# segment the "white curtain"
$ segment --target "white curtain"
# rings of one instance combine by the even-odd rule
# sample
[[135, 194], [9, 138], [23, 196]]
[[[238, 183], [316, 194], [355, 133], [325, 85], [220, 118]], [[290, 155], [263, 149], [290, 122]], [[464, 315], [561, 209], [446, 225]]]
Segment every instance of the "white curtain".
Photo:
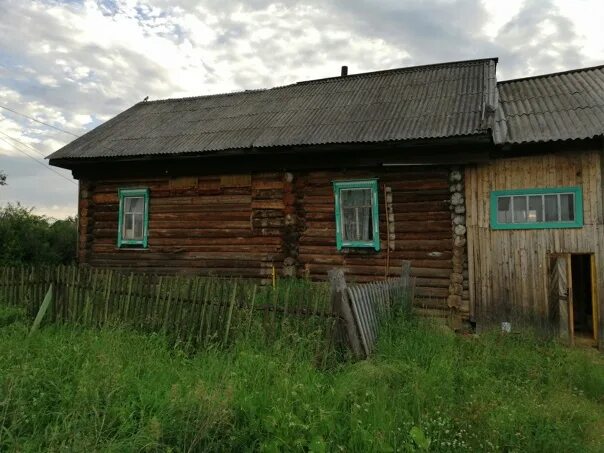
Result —
[[372, 192], [370, 188], [364, 189], [344, 189], [341, 191], [342, 223], [343, 229], [342, 236], [344, 241], [371, 241], [373, 236], [372, 225]]
[[125, 197], [124, 202], [123, 223], [124, 221], [122, 238], [128, 240], [143, 240], [143, 235], [144, 199], [141, 197]]

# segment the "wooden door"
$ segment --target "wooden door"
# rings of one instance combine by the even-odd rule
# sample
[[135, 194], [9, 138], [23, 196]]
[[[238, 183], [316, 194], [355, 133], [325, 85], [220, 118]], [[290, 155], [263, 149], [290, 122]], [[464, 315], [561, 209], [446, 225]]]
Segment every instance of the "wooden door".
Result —
[[558, 254], [556, 255], [550, 255], [550, 275], [549, 281], [550, 303], [550, 312], [553, 318], [558, 324], [559, 334], [561, 338], [568, 341], [572, 344], [574, 340], [574, 326], [572, 296], [572, 283], [570, 254]]

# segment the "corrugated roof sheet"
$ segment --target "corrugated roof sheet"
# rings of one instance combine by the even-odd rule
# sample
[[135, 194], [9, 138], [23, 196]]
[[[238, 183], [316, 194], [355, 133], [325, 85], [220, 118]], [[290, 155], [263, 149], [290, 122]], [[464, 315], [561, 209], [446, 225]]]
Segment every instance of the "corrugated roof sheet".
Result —
[[116, 157], [174, 154], [284, 146], [376, 142], [486, 134], [493, 126], [490, 115], [496, 103], [496, 58], [406, 68], [323, 79], [263, 90], [139, 103], [52, 154], [49, 159]]
[[499, 82], [498, 87], [499, 102], [494, 133], [494, 141], [498, 144], [514, 144], [591, 138], [604, 135], [604, 65], [596, 67], [579, 69], [560, 73]]

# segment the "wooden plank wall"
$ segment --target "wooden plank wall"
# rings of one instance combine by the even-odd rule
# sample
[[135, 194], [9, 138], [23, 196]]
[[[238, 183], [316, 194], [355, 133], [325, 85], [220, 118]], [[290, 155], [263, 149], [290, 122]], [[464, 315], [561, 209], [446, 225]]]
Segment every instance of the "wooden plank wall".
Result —
[[[447, 302], [452, 268], [452, 231], [448, 177], [450, 169], [446, 167], [380, 168], [362, 171], [269, 173], [178, 178], [160, 177], [137, 180], [81, 181], [80, 200], [80, 262], [93, 265], [158, 272], [190, 272], [198, 274], [233, 275], [269, 280], [273, 264], [280, 274], [326, 280], [329, 268], [343, 267], [350, 281], [363, 282], [384, 279], [389, 261], [389, 276], [398, 276], [402, 259], [411, 261], [413, 275], [416, 279], [416, 300], [425, 315], [448, 316]], [[355, 249], [340, 251], [336, 250], [333, 180], [374, 178], [379, 178], [379, 200], [381, 251]], [[149, 245], [147, 250], [117, 249], [118, 188], [146, 187], [150, 188]], [[389, 254], [384, 191], [385, 185], [391, 189], [393, 214], [390, 220], [394, 231], [393, 246]]]
[[[603, 224], [601, 158], [599, 149], [580, 152], [559, 153], [539, 156], [498, 159], [490, 163], [466, 168], [466, 194], [469, 267], [471, 307], [473, 317], [496, 315], [508, 309], [539, 318], [546, 318], [548, 313], [548, 253], [594, 253], [596, 257], [600, 305], [604, 294], [604, 233]], [[489, 197], [492, 190], [573, 186], [582, 186], [584, 203], [584, 227], [579, 229], [503, 230], [491, 230], [489, 216]]]

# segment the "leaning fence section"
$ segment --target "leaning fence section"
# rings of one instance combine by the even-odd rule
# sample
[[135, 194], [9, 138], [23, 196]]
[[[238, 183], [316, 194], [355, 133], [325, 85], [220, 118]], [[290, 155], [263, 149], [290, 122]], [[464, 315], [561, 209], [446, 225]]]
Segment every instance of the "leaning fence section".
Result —
[[350, 285], [346, 283], [343, 271], [339, 270], [332, 271], [330, 278], [332, 286], [332, 302], [335, 312], [339, 313], [344, 323], [348, 345], [355, 355], [367, 357], [374, 351], [381, 325], [394, 313], [397, 308], [405, 306], [410, 307], [414, 296], [414, 280], [410, 275], [410, 262], [404, 261], [402, 265], [400, 278], [392, 278], [384, 281]]

